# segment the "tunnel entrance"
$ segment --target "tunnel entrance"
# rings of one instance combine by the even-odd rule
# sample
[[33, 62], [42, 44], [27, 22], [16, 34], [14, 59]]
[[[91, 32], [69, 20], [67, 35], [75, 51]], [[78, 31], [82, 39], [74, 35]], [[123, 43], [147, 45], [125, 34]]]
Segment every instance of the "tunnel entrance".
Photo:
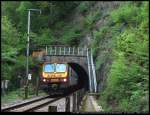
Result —
[[[60, 90], [58, 87], [57, 91], [55, 88], [55, 90], [49, 86], [43, 84], [41, 80], [41, 82], [40, 86], [42, 90], [43, 89], [46, 93], [51, 94], [56, 94], [54, 95], [59, 94], [60, 96], [59, 92], [61, 92], [63, 94], [69, 94], [75, 92], [76, 90], [83, 89], [86, 91], [90, 90], [89, 89], [89, 78], [88, 74], [86, 70], [86, 66], [83, 66], [77, 63], [73, 62], [67, 62], [66, 64], [73, 70], [75, 74], [72, 75], [76, 75], [74, 77], [78, 78], [77, 79], [77, 83], [72, 85], [71, 83], [68, 87], [67, 87], [63, 89], [60, 88]], [[69, 73], [71, 72], [68, 70]], [[64, 61], [63, 63], [65, 63]], [[68, 74], [70, 75], [71, 75], [71, 74]]]
[[35, 55], [36, 59], [40, 61], [41, 62], [59, 63], [67, 63], [73, 70], [78, 76], [78, 87], [82, 87], [91, 92], [96, 92], [97, 90], [97, 85], [95, 69], [95, 65], [93, 61], [92, 51], [93, 50], [86, 47], [79, 47], [61, 46], [55, 46], [47, 45], [44, 50], [43, 48], [41, 52], [37, 52], [37, 55]]
[[87, 73], [84, 68], [80, 65], [76, 63], [69, 62], [68, 64], [76, 73], [78, 77], [78, 82], [77, 87], [80, 88], [85, 88], [85, 90], [89, 90], [89, 78]]

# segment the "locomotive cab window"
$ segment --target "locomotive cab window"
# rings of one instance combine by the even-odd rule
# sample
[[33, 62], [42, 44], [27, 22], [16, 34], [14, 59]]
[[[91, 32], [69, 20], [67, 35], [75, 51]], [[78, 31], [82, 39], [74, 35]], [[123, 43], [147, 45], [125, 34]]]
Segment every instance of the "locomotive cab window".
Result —
[[45, 64], [44, 67], [44, 72], [54, 72], [55, 68], [55, 65], [53, 64]]
[[56, 64], [56, 72], [66, 72], [66, 65], [64, 64]]

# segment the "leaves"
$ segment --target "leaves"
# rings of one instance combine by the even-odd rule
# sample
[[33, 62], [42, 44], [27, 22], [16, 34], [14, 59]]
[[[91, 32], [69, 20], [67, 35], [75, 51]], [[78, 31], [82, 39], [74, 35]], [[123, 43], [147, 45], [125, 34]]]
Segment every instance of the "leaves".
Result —
[[[119, 28], [120, 25], [121, 27], [121, 23], [127, 23], [127, 24], [124, 30], [119, 33], [115, 33], [116, 35], [114, 39], [116, 44], [112, 51], [113, 55], [113, 61], [109, 74], [108, 73], [107, 85], [101, 96], [101, 100], [105, 101], [105, 108], [109, 108], [113, 107], [113, 104], [110, 104], [113, 98], [119, 104], [116, 106], [116, 110], [121, 112], [147, 112], [148, 110], [148, 98], [146, 99], [148, 88], [148, 80], [149, 82], [148, 75], [149, 75], [148, 70], [149, 69], [148, 64], [149, 59], [148, 50], [148, 35], [149, 33], [145, 30], [146, 28], [146, 23], [148, 24], [147, 16], [148, 10], [146, 10], [148, 6], [145, 4], [149, 4], [146, 2], [142, 2], [140, 6], [135, 5], [137, 4], [130, 3], [120, 6], [119, 9], [112, 11], [111, 16], [110, 16], [113, 22], [115, 23], [114, 28]], [[142, 16], [145, 15], [145, 17]], [[136, 27], [135, 25], [136, 22]]]
[[90, 6], [89, 2], [85, 1], [81, 3], [80, 4], [78, 7], [81, 13], [84, 13], [88, 11]]

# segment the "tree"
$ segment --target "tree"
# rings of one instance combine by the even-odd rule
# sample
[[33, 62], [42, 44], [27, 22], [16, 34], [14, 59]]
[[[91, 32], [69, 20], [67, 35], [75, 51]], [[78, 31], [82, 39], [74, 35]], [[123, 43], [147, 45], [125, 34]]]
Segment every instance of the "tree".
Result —
[[18, 52], [18, 48], [17, 46], [19, 42], [19, 34], [16, 29], [11, 23], [7, 16], [2, 16], [2, 28], [1, 32], [2, 34], [1, 40], [2, 38], [2, 63], [1, 61], [2, 65], [2, 79], [9, 78], [10, 78], [11, 72], [12, 69], [10, 65], [11, 65], [11, 64], [16, 62], [16, 56]]

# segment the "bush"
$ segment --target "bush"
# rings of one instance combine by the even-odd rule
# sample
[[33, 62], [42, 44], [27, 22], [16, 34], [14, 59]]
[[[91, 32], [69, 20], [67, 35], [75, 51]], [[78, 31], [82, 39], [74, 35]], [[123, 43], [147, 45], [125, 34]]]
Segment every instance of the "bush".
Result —
[[97, 12], [94, 12], [85, 17], [84, 22], [85, 27], [89, 28], [87, 29], [92, 29], [95, 22], [96, 22], [100, 19], [101, 15], [101, 12], [99, 11], [95, 11]]
[[90, 3], [87, 1], [83, 1], [85, 2], [81, 2], [78, 8], [79, 8], [80, 12], [83, 13], [87, 12], [90, 6]]
[[92, 53], [94, 57], [96, 57], [98, 52], [100, 48], [100, 44], [102, 40], [106, 37], [106, 34], [108, 30], [108, 28], [109, 27], [105, 26], [104, 27], [99, 29], [99, 30], [94, 32], [93, 34], [94, 38], [92, 42], [92, 47], [91, 45], [92, 49]]
[[[148, 40], [148, 33], [146, 24], [148, 24], [148, 14], [147, 16], [148, 10], [145, 10], [149, 7], [148, 6], [146, 2], [142, 2], [140, 5], [134, 4], [127, 4], [122, 6], [118, 9], [112, 12], [112, 13], [111, 17], [115, 23], [114, 28], [118, 27], [116, 25], [120, 24], [125, 22], [129, 24], [128, 27], [126, 27], [124, 31], [119, 33], [116, 33], [115, 37], [116, 45], [112, 50], [113, 56], [113, 60], [110, 71], [108, 75], [107, 81], [107, 85], [100, 98], [103, 102], [104, 106], [104, 110], [113, 111], [118, 110], [116, 111], [123, 112], [148, 112], [148, 101], [149, 101], [147, 97], [148, 95], [148, 84], [149, 68], [148, 63], [149, 65]], [[116, 108], [115, 110], [111, 109], [108, 110], [107, 108], [113, 108], [115, 102], [116, 103]], [[135, 23], [138, 25], [134, 26], [134, 24]], [[145, 17], [142, 16], [145, 15]]]
[[52, 44], [57, 44], [55, 43], [59, 42], [55, 37], [53, 34], [53, 31], [50, 29], [43, 29], [42, 31], [41, 29], [40, 35], [33, 38], [32, 41], [33, 39], [33, 44], [36, 44], [37, 46], [41, 45]]
[[135, 20], [136, 22], [135, 18], [138, 14], [139, 10], [135, 5], [128, 4], [124, 4], [126, 5], [121, 5], [123, 6], [119, 7], [119, 9], [113, 11], [111, 14], [112, 21], [115, 23], [122, 23], [124, 22], [133, 23]]
[[132, 105], [129, 103], [131, 103], [130, 100], [126, 99], [122, 99], [119, 104], [119, 110], [122, 111], [127, 112], [131, 112]]
[[64, 29], [63, 35], [62, 35], [61, 39], [63, 44], [68, 45], [66, 44], [73, 45], [78, 45], [80, 38], [82, 35], [81, 36], [81, 32], [80, 28], [77, 27], [79, 26], [66, 26]]

